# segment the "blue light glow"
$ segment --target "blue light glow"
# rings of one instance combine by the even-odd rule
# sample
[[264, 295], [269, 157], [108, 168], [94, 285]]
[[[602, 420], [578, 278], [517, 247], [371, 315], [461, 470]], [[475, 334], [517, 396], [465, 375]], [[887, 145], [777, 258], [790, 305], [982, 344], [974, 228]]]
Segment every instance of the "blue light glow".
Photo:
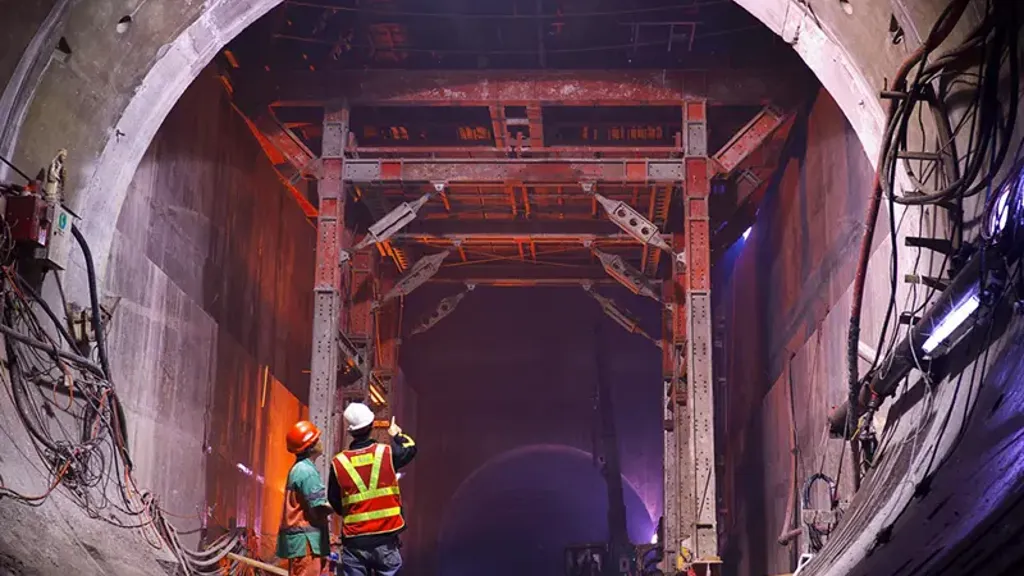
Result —
[[[1024, 212], [1024, 181], [1019, 177], [1010, 180], [1002, 187], [989, 215], [988, 230], [990, 236], [996, 236], [1003, 232], [1009, 222], [1009, 217], [1013, 211], [1019, 219]], [[1011, 204], [1011, 200], [1015, 196], [1018, 205], [1014, 210]]]
[[742, 235], [742, 239], [745, 240], [748, 238], [752, 230], [752, 226], [751, 225]]

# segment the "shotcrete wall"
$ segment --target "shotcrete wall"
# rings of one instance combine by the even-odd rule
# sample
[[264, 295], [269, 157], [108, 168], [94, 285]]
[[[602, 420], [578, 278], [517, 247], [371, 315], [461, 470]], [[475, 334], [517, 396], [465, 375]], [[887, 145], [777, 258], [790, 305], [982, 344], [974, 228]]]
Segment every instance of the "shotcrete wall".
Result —
[[[151, 489], [182, 530], [205, 525], [212, 534], [230, 525], [250, 527], [260, 552], [271, 556], [282, 504], [284, 479], [292, 460], [283, 447], [285, 430], [306, 411], [315, 231], [281, 184], [243, 120], [233, 111], [221, 84], [212, 73], [204, 73], [177, 104], [141, 162], [120, 215], [102, 296], [114, 312], [107, 337], [115, 383], [127, 411], [128, 435], [139, 485]], [[34, 552], [39, 542], [23, 541], [28, 532], [8, 530], [8, 521], [19, 517], [25, 530], [52, 513], [66, 514], [60, 497], [42, 506], [38, 515], [11, 501], [0, 501], [4, 530], [0, 531], [0, 550], [22, 560], [26, 573], [80, 565], [62, 538], [86, 538], [55, 533], [44, 547], [63, 557], [49, 566]], [[35, 492], [46, 483], [45, 475], [27, 473], [33, 466], [9, 457], [18, 444], [0, 446], [5, 483], [14, 477], [25, 491]], [[100, 557], [115, 555], [121, 535], [87, 541]], [[81, 574], [123, 573], [119, 568], [85, 563]], [[5, 421], [5, 430], [15, 429], [20, 423]]]

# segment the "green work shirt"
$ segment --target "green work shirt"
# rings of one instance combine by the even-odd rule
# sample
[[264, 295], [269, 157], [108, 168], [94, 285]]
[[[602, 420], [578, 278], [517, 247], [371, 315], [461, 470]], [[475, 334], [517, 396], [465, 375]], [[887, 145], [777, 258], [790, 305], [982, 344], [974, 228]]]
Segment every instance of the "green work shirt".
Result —
[[328, 504], [326, 489], [314, 464], [308, 459], [301, 459], [294, 464], [289, 473], [285, 489], [285, 500], [281, 526], [278, 536], [276, 555], [280, 558], [297, 558], [307, 555], [307, 545], [313, 556], [326, 556], [330, 553], [329, 540], [329, 529], [326, 523], [321, 526], [313, 526], [311, 512], [314, 508]]

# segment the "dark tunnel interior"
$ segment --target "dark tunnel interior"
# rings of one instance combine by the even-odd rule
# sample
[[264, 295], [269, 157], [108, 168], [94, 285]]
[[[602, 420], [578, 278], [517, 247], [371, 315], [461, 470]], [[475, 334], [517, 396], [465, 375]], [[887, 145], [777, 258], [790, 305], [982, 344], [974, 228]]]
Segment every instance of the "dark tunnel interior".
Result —
[[[437, 564], [444, 576], [536, 574], [540, 576], [564, 574], [563, 556], [566, 546], [607, 542], [608, 530], [608, 486], [592, 456], [600, 422], [594, 401], [598, 374], [595, 334], [598, 322], [613, 401], [629, 536], [636, 543], [649, 543], [661, 508], [662, 470], [660, 350], [650, 342], [624, 331], [605, 316], [597, 303], [581, 288], [521, 288], [477, 287], [445, 322], [404, 342], [402, 361], [407, 379], [417, 383], [419, 395], [418, 443], [422, 454], [429, 454], [430, 465], [415, 465], [410, 473], [418, 486], [430, 486], [431, 497], [416, 500], [425, 530], [411, 537], [408, 548], [430, 555], [431, 541], [437, 541]], [[659, 315], [655, 304], [616, 288], [599, 288], [622, 298], [648, 331], [657, 335]], [[430, 310], [439, 298], [459, 288], [427, 286], [410, 298], [407, 313], [411, 319]]]
[[[474, 576], [485, 570], [496, 576], [515, 576], [525, 574], [540, 576], [561, 576], [564, 572], [564, 552], [571, 545], [602, 543], [608, 540], [607, 494], [606, 483], [594, 463], [591, 454], [570, 447], [554, 445], [539, 445], [520, 449], [498, 456], [470, 475], [450, 501], [441, 521], [439, 575], [444, 576]], [[627, 525], [631, 541], [642, 543], [650, 541], [656, 526], [639, 494], [627, 482], [623, 489], [627, 515]]]

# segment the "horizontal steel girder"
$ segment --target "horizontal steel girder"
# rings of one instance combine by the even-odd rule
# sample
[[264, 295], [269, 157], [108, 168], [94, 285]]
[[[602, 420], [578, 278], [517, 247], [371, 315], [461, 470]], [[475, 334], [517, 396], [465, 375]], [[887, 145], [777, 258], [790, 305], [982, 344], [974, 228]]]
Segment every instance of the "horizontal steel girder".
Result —
[[624, 234], [577, 234], [543, 233], [440, 233], [436, 234], [408, 233], [403, 232], [395, 235], [393, 239], [397, 241], [409, 241], [429, 243], [447, 244], [460, 242], [464, 245], [485, 244], [511, 244], [524, 243], [547, 244], [586, 244], [640, 246], [639, 242], [631, 236]]
[[498, 236], [511, 237], [546, 236], [596, 236], [621, 235], [619, 228], [609, 221], [592, 219], [582, 220], [530, 219], [532, 220], [512, 219], [501, 220], [493, 219], [484, 220], [480, 219], [439, 218], [414, 221], [395, 238], [422, 237]]
[[[343, 99], [354, 105], [364, 104], [406, 106], [488, 106], [495, 103], [519, 105], [616, 106], [680, 105], [683, 100], [706, 98], [710, 105], [765, 105], [770, 103], [785, 107], [798, 102], [807, 84], [808, 75], [799, 70], [781, 74], [775, 70], [718, 68], [704, 71], [605, 71], [583, 70], [551, 71], [388, 71], [380, 70], [360, 72], [298, 71], [275, 74], [273, 84], [277, 89], [271, 101], [280, 106], [319, 106]], [[266, 84], [266, 75], [258, 72], [249, 77], [241, 77], [241, 82], [255, 85]]]
[[538, 159], [457, 159], [451, 160], [417, 159], [369, 160], [350, 159], [345, 162], [343, 180], [356, 183], [395, 182], [419, 183], [436, 182], [446, 183], [469, 182], [477, 183], [494, 182], [545, 183], [615, 183], [680, 182], [683, 178], [682, 161], [670, 159], [652, 160]]
[[584, 283], [617, 285], [616, 281], [607, 276], [603, 268], [599, 265], [572, 268], [513, 262], [505, 264], [476, 264], [443, 267], [429, 282], [434, 283], [464, 283], [497, 286], [574, 286], [578, 288]]

